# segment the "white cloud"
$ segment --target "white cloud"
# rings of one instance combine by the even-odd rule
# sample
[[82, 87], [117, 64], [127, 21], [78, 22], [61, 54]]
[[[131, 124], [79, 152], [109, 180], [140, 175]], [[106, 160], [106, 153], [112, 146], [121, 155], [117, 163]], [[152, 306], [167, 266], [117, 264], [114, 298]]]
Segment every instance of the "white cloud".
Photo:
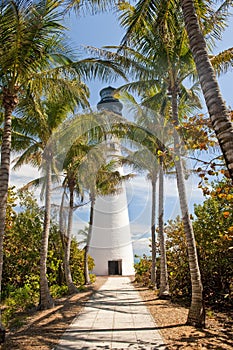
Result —
[[29, 182], [41, 176], [37, 168], [34, 168], [28, 165], [23, 165], [20, 169], [16, 170], [11, 169], [10, 181], [10, 185], [19, 188], [25, 185]]
[[147, 256], [151, 255], [150, 248], [149, 246], [150, 242], [149, 238], [143, 238], [138, 240], [137, 240], [133, 242], [133, 246], [134, 254], [140, 256], [142, 256], [144, 254], [149, 255]]

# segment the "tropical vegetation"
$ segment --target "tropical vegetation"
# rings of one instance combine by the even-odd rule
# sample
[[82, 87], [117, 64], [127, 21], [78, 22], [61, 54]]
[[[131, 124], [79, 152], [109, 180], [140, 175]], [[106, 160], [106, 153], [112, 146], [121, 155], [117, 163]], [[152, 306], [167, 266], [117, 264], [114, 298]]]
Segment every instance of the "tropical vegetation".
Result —
[[[0, 175], [0, 292], [4, 308], [0, 328], [4, 342], [4, 326], [8, 326], [22, 306], [26, 309], [34, 307], [45, 309], [54, 307], [54, 298], [77, 292], [95, 278], [89, 273], [95, 264], [89, 253], [95, 202], [98, 195], [114, 195], [119, 189], [119, 184], [132, 176], [120, 176], [116, 166], [127, 164], [134, 172], [146, 174], [151, 183], [151, 257], [144, 255], [135, 266], [136, 275], [135, 280], [158, 290], [158, 296], [188, 301], [190, 306], [187, 323], [199, 327], [205, 325], [205, 303], [212, 307], [227, 307], [232, 304], [233, 291], [232, 248], [233, 219], [232, 214], [233, 145], [232, 112], [226, 108], [215, 77], [232, 67], [232, 48], [213, 56], [212, 49], [216, 40], [221, 38], [232, 5], [231, 1], [218, 1], [219, 7], [211, 1], [171, 0], [139, 0], [133, 5], [126, 1], [94, 1], [15, 0], [1, 2], [0, 9], [0, 137], [1, 152]], [[116, 9], [125, 34], [119, 46], [110, 46], [103, 49], [86, 48], [92, 57], [78, 57], [66, 36], [64, 17], [72, 11], [77, 15], [112, 9]], [[108, 82], [120, 76], [128, 81], [115, 91], [115, 97], [121, 99], [127, 112], [133, 116], [133, 123], [110, 111], [92, 112], [90, 107], [88, 81], [96, 78]], [[176, 175], [181, 211], [181, 216], [164, 223], [165, 200], [164, 195], [164, 178]], [[42, 173], [21, 189], [9, 188], [12, 157], [15, 169], [28, 164]], [[89, 223], [85, 245], [81, 249], [73, 230], [74, 211], [89, 202]], [[188, 205], [185, 179], [197, 172], [200, 181], [198, 185], [205, 196], [204, 204], [195, 205], [193, 215]], [[116, 140], [117, 137], [124, 143], [123, 155], [110, 160], [106, 154], [111, 151], [107, 140]], [[201, 113], [201, 90], [208, 109], [207, 117]], [[29, 190], [37, 188], [41, 190], [41, 205]], [[53, 190], [60, 199], [53, 204]], [[192, 159], [192, 168], [188, 170], [187, 159]]]
[[[212, 182], [210, 194], [206, 198], [203, 203], [194, 206], [194, 213], [192, 217], [193, 224], [197, 246], [198, 258], [202, 275], [204, 299], [208, 307], [222, 311], [232, 307], [233, 299], [233, 279], [232, 260], [231, 256], [233, 247], [232, 242], [232, 190], [231, 181], [225, 179], [221, 181]], [[169, 282], [171, 297], [175, 301], [183, 300], [186, 302], [190, 302], [191, 285], [186, 248], [186, 238], [184, 232], [184, 227], [181, 219], [178, 215], [174, 220], [169, 220], [165, 227], [165, 231], [167, 239], [167, 259]], [[136, 280], [146, 285], [150, 285], [150, 280], [151, 260], [144, 255], [136, 265]], [[160, 266], [160, 256], [158, 253], [157, 266]]]

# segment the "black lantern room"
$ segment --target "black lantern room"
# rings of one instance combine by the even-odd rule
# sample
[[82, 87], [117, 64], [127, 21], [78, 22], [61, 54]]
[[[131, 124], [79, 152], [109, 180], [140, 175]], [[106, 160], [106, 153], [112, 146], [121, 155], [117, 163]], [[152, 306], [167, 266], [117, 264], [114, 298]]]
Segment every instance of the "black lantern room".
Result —
[[97, 104], [97, 108], [99, 111], [104, 110], [108, 110], [117, 114], [121, 115], [122, 110], [123, 106], [121, 102], [116, 98], [114, 96], [116, 89], [110, 86], [105, 88], [103, 88], [100, 92], [101, 101]]

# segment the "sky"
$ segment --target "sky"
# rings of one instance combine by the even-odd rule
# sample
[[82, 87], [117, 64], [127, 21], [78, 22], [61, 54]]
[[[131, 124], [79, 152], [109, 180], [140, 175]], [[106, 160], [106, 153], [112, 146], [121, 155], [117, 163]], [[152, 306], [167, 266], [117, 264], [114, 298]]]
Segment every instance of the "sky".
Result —
[[[77, 47], [77, 50], [84, 46], [88, 45], [100, 48], [106, 45], [118, 45], [123, 35], [123, 29], [118, 25], [116, 14], [99, 14], [94, 16], [77, 17], [72, 15], [66, 19], [66, 26], [70, 28], [68, 33], [73, 47]], [[146, 179], [144, 175], [140, 175], [126, 183], [130, 223], [134, 249], [134, 254], [141, 255], [144, 253], [149, 254], [150, 221], [151, 203], [151, 191], [150, 182]], [[174, 219], [180, 212], [180, 210], [175, 178], [171, 176], [165, 179], [165, 220]], [[34, 178], [38, 177], [38, 170], [23, 166], [19, 172], [12, 172], [11, 180], [11, 184], [20, 187]], [[203, 199], [201, 190], [197, 188], [197, 178], [191, 175], [186, 184], [188, 201], [191, 213], [193, 210], [193, 203], [202, 203]], [[233, 97], [232, 93], [233, 77], [232, 71], [219, 78], [219, 82], [222, 94], [226, 102], [227, 106], [233, 106]], [[100, 101], [99, 92], [103, 87], [110, 85], [116, 87], [124, 83], [121, 80], [115, 83], [92, 82], [88, 84], [91, 93], [90, 102], [93, 107]], [[80, 228], [84, 228], [88, 220], [89, 207], [85, 206], [75, 212], [74, 234], [76, 234]], [[230, 25], [224, 34], [222, 40], [215, 49], [216, 53], [232, 46], [233, 22], [231, 21]]]

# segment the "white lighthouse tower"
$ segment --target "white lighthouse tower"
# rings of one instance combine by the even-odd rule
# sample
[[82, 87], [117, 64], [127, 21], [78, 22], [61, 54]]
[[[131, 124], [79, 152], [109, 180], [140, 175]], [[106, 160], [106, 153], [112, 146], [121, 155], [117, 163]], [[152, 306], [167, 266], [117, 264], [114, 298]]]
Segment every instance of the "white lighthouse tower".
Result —
[[[93, 272], [97, 275], [134, 275], [134, 262], [130, 228], [126, 192], [124, 184], [121, 184], [121, 190], [117, 195], [101, 196], [97, 197], [94, 210], [94, 216], [91, 241], [90, 242], [89, 254], [94, 258], [95, 265]], [[111, 87], [107, 87], [100, 91], [101, 100], [97, 106], [98, 110], [108, 110], [121, 115], [122, 107], [123, 107], [119, 100], [113, 97], [115, 89]], [[116, 169], [121, 173], [123, 173], [123, 169]]]

